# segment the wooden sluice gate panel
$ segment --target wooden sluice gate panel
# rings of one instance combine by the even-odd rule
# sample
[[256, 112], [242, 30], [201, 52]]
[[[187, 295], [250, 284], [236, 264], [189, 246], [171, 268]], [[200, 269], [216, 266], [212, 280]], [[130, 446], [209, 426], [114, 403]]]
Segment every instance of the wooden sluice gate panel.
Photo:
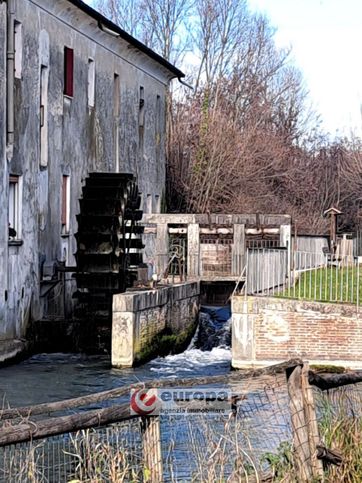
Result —
[[201, 240], [200, 250], [201, 254], [201, 273], [203, 277], [212, 276], [230, 276], [232, 273], [232, 250], [233, 242], [232, 238], [203, 238]]

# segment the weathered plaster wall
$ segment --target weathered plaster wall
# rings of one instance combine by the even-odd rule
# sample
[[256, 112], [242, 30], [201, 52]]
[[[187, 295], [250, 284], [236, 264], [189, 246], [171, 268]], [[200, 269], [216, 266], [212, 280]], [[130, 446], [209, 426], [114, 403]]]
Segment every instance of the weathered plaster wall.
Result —
[[7, 271], [8, 247], [7, 214], [8, 176], [6, 154], [6, 119], [5, 115], [6, 111], [6, 30], [6, 3], [0, 3], [0, 225], [3, 229], [0, 229], [0, 340], [7, 337], [8, 328], [6, 325], [6, 312], [5, 307], [7, 296]]
[[[52, 275], [52, 266], [58, 261], [65, 261], [69, 265], [75, 265], [76, 242], [78, 202], [85, 179], [90, 171], [131, 172], [138, 176], [138, 183], [142, 194], [162, 197], [165, 179], [164, 146], [165, 96], [170, 74], [165, 68], [123, 40], [102, 32], [94, 20], [65, 0], [16, 0], [16, 21], [22, 24], [23, 47], [21, 79], [15, 79], [15, 134], [14, 153], [6, 170], [4, 152], [5, 116], [5, 24], [6, 2], [0, 4], [0, 157], [5, 169], [1, 170], [0, 213], [0, 259], [2, 275], [0, 279], [0, 311], [1, 323], [0, 336], [19, 337], [24, 335], [28, 318], [39, 319], [48, 313], [54, 316], [64, 316], [63, 297], [59, 286], [45, 298], [40, 297], [40, 285], [44, 275]], [[8, 174], [18, 175], [22, 178], [21, 244], [10, 244], [8, 254], [7, 221]], [[47, 99], [48, 123], [47, 146], [41, 154], [40, 133], [40, 118], [41, 66], [48, 68], [48, 95]], [[70, 219], [69, 234], [61, 235], [61, 188], [63, 175], [70, 175]], [[72, 98], [64, 96], [64, 46], [74, 49], [74, 94]], [[95, 64], [95, 108], [88, 107], [88, 62], [91, 57]], [[140, 86], [144, 87], [144, 152], [140, 153], [139, 126], [139, 98]], [[114, 97], [114, 75], [119, 75], [119, 114], [115, 116]], [[71, 306], [71, 295], [75, 285], [66, 281], [67, 298], [66, 305]], [[119, 158], [116, 159], [116, 135], [118, 131]], [[156, 127], [156, 117], [161, 128], [159, 135]]]
[[130, 367], [136, 362], [141, 362], [142, 353], [146, 352], [156, 336], [167, 329], [170, 334], [180, 334], [193, 327], [197, 318], [199, 309], [199, 282], [193, 282], [167, 287], [163, 287], [153, 290], [138, 292], [129, 292], [114, 295], [113, 302], [112, 347], [112, 365], [116, 367]]
[[236, 368], [247, 366], [253, 364], [265, 364], [297, 357], [316, 362], [330, 362], [358, 366], [362, 366], [362, 321], [357, 315], [355, 306], [340, 305], [262, 297], [248, 297], [246, 301], [243, 296], [235, 296], [232, 300], [232, 365]]

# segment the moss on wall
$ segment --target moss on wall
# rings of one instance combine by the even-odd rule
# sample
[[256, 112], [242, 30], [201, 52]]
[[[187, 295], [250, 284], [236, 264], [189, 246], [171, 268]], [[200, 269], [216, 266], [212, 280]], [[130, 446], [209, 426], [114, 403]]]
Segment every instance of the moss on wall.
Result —
[[136, 355], [135, 365], [144, 363], [158, 356], [164, 357], [170, 354], [176, 354], [182, 352], [186, 349], [194, 334], [197, 326], [197, 321], [190, 321], [190, 325], [184, 330], [177, 334], [173, 333], [168, 329], [166, 329], [153, 337], [150, 343]]

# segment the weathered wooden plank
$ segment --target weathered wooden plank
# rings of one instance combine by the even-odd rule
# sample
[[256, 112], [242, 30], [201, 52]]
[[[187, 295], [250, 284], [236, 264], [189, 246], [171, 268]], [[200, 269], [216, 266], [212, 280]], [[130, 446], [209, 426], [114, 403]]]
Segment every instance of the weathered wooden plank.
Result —
[[323, 479], [323, 463], [317, 458], [318, 452], [317, 447], [320, 443], [320, 439], [315, 407], [312, 389], [308, 381], [309, 365], [308, 363], [304, 363], [302, 369], [302, 386], [305, 417], [308, 431], [312, 473], [314, 479], [318, 481]]
[[39, 421], [31, 421], [15, 425], [8, 425], [1, 428], [0, 433], [0, 446], [8, 445], [55, 435], [60, 434], [77, 431], [83, 429], [92, 428], [137, 417], [130, 414], [130, 407], [128, 403], [122, 405], [115, 405], [111, 407], [97, 410], [91, 410], [83, 413], [79, 413], [66, 416], [51, 418]]
[[154, 416], [155, 417], [142, 418], [142, 423], [141, 427], [142, 433], [143, 461], [144, 469], [145, 467], [144, 481], [148, 483], [163, 483], [163, 468], [162, 461], [161, 442], [160, 419]]
[[308, 427], [305, 416], [302, 386], [302, 366], [298, 364], [292, 371], [288, 379], [288, 391], [290, 399], [290, 408], [293, 438], [294, 456], [295, 467], [298, 477], [298, 481], [305, 483], [311, 482], [313, 477], [311, 469], [311, 458], [309, 442]]

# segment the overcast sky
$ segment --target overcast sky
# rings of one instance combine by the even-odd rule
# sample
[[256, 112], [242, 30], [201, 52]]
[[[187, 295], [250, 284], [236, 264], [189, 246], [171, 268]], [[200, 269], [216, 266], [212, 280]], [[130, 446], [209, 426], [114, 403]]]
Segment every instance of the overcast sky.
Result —
[[[361, 113], [362, 99], [362, 0], [248, 0], [250, 8], [267, 14], [273, 26], [277, 29], [276, 38], [277, 46], [291, 46], [293, 58], [295, 63], [303, 73], [315, 109], [320, 113], [324, 129], [332, 134], [349, 134], [351, 130], [355, 131], [358, 135], [362, 136], [362, 117]], [[86, 0], [91, 5], [93, 0]]]

